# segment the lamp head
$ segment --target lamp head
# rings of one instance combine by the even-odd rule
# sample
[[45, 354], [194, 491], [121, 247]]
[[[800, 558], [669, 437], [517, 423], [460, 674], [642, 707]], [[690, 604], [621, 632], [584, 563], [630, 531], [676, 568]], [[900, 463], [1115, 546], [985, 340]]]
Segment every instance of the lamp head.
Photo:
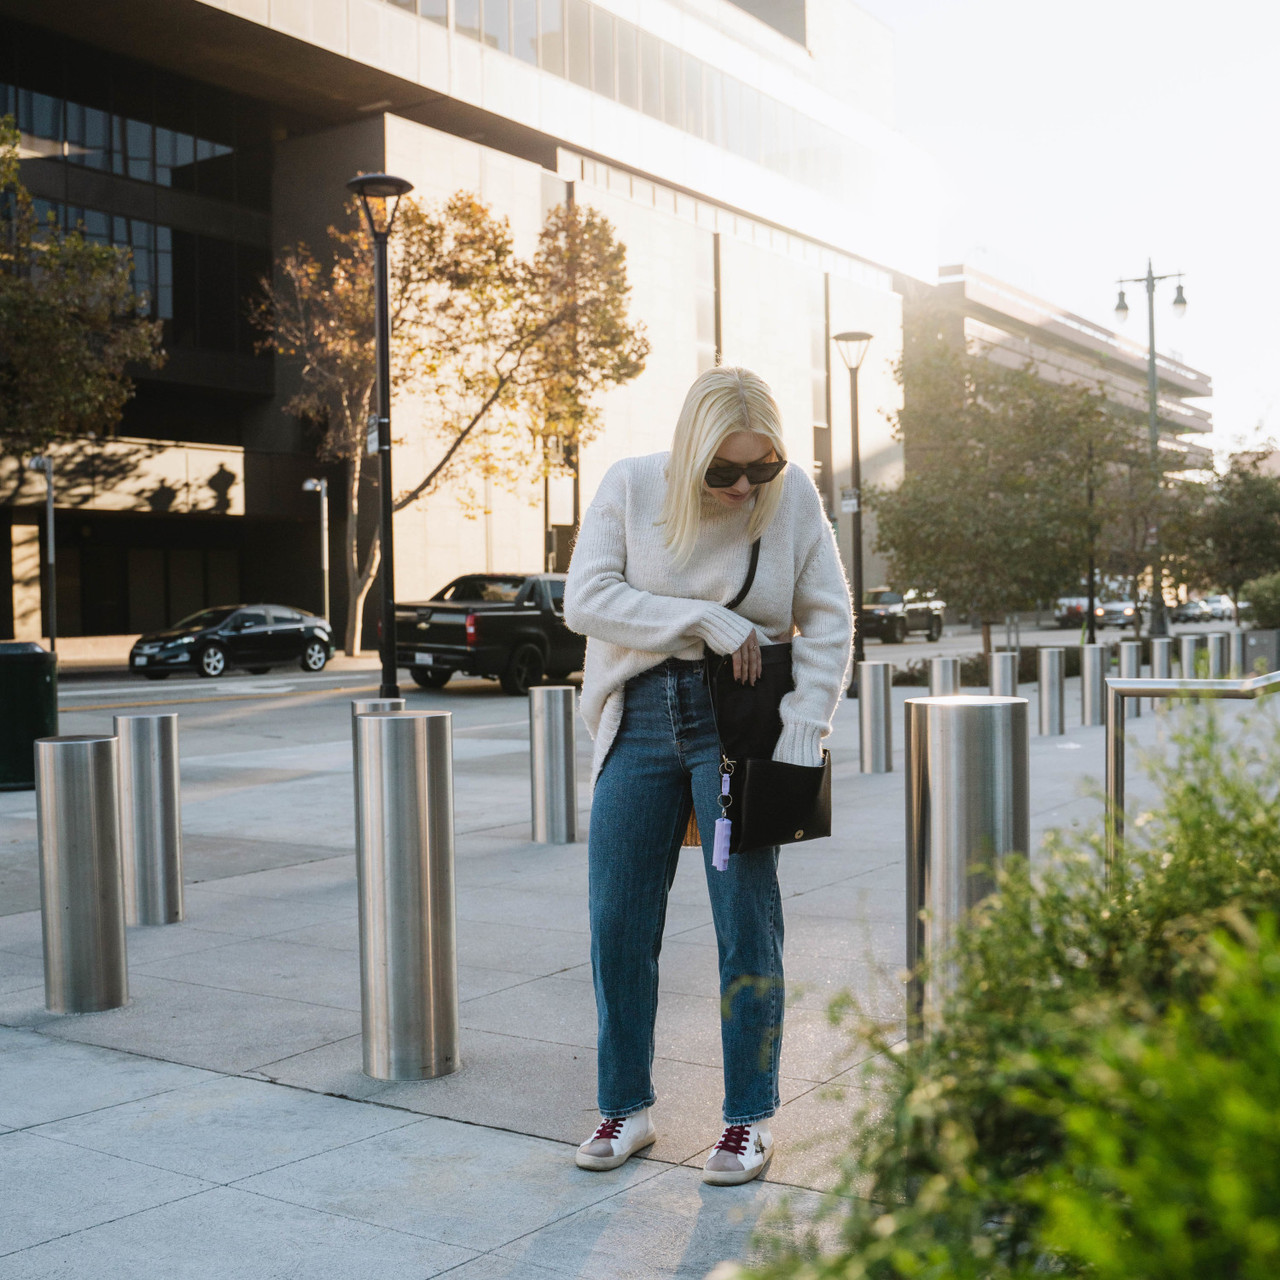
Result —
[[347, 182], [346, 187], [359, 197], [366, 221], [372, 234], [378, 238], [385, 238], [390, 233], [400, 197], [413, 189], [413, 184], [404, 179], [381, 173], [358, 175]]
[[859, 368], [865, 356], [869, 344], [872, 338], [871, 334], [859, 331], [850, 331], [835, 335], [833, 339], [847, 368], [854, 370]]
[[1187, 305], [1182, 284], [1180, 280], [1176, 288], [1175, 298], [1172, 305], [1174, 313], [1178, 318], [1182, 318], [1185, 314]]
[[51, 460], [47, 457], [42, 455], [38, 455], [28, 459], [25, 466], [28, 470], [50, 474], [52, 470]]
[[1119, 292], [1115, 308], [1115, 314], [1118, 320], [1123, 323], [1127, 318], [1129, 311], [1125, 296], [1125, 292], [1122, 288]]
[[308, 478], [302, 482], [302, 490], [305, 492], [321, 492], [324, 486], [325, 481], [313, 478]]

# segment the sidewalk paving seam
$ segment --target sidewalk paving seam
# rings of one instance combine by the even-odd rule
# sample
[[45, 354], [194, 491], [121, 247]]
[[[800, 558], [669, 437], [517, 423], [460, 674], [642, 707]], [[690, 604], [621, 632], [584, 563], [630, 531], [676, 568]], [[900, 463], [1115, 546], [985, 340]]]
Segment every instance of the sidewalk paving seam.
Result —
[[[172, 1205], [207, 1194], [211, 1191], [217, 1189], [217, 1184], [212, 1184], [199, 1190], [178, 1196], [171, 1200], [162, 1201], [159, 1205], [151, 1205], [68, 1232], [1, 1254], [0, 1259], [14, 1257], [34, 1249], [43, 1247], [60, 1240], [64, 1240], [150, 1212], [157, 1208]], [[151, 1169], [156, 1166], [143, 1166]], [[112, 1157], [122, 1159], [126, 1157]]]

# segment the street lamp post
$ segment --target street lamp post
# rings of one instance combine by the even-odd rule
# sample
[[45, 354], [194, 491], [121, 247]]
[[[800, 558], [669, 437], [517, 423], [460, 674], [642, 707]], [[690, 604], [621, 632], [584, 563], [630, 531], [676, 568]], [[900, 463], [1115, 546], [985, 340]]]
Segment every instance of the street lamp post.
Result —
[[836, 334], [834, 340], [850, 375], [851, 417], [851, 476], [848, 502], [851, 506], [852, 527], [851, 540], [851, 587], [853, 599], [854, 630], [853, 677], [849, 692], [855, 693], [859, 666], [864, 657], [862, 618], [864, 590], [863, 575], [861, 477], [858, 394], [858, 372], [873, 335], [856, 331]]
[[[1120, 279], [1117, 284], [1136, 283], [1145, 284], [1148, 304], [1148, 423], [1149, 445], [1156, 484], [1160, 484], [1157, 355], [1155, 337], [1155, 286], [1158, 281], [1172, 279], [1178, 280], [1173, 306], [1175, 315], [1182, 317], [1187, 306], [1182, 283], [1182, 273], [1154, 276], [1150, 259], [1145, 277]], [[1159, 542], [1158, 511], [1153, 526], [1152, 570], [1153, 596], [1149, 633], [1153, 637], [1168, 636], [1168, 624], [1163, 591], [1163, 570]], [[1129, 309], [1121, 286], [1115, 309], [1116, 316], [1122, 322], [1127, 318]]]
[[375, 341], [377, 368], [376, 385], [377, 398], [376, 425], [379, 462], [381, 560], [379, 568], [381, 603], [381, 650], [382, 672], [379, 698], [398, 698], [395, 625], [392, 478], [391, 471], [388, 241], [400, 197], [414, 189], [408, 180], [380, 173], [358, 175], [345, 185], [358, 196], [374, 247], [375, 273]]
[[50, 649], [56, 653], [57, 626], [56, 579], [56, 550], [54, 516], [54, 472], [52, 458], [46, 454], [30, 458], [27, 462], [27, 469], [45, 474], [46, 487], [46, 544], [45, 577], [43, 594], [45, 599]]
[[320, 516], [321, 564], [323, 584], [323, 615], [327, 622], [331, 622], [330, 607], [330, 577], [329, 552], [327, 478], [308, 478], [303, 482], [302, 489], [307, 492], [318, 492], [320, 496]]

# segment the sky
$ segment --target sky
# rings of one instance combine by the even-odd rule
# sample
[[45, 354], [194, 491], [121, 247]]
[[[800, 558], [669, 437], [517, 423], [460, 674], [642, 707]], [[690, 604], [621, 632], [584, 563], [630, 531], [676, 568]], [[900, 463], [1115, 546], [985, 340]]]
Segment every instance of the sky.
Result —
[[1122, 326], [1113, 315], [1119, 277], [1144, 276], [1150, 256], [1156, 275], [1183, 272], [1188, 309], [1180, 321], [1171, 310], [1176, 280], [1156, 285], [1156, 346], [1212, 376], [1213, 447], [1220, 463], [1233, 451], [1280, 437], [1280, 132], [1280, 1], [1253, 0], [856, 0], [895, 32], [898, 126], [939, 164], [939, 265], [964, 262], [1141, 342], [1146, 342], [1146, 298], [1143, 286], [1126, 286], [1130, 317]]

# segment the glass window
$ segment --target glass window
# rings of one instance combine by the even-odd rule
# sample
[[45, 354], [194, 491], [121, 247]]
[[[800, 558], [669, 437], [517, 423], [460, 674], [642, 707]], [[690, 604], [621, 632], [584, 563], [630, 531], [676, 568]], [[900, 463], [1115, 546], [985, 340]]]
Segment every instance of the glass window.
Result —
[[703, 135], [706, 140], [717, 146], [723, 146], [725, 138], [723, 86], [723, 76], [717, 69], [707, 66], [704, 70], [703, 80], [704, 90], [704, 126]]
[[152, 150], [152, 131], [151, 126], [143, 122], [130, 119], [124, 122], [124, 133], [127, 152], [127, 176], [133, 179], [148, 182], [153, 181]]
[[273, 624], [278, 625], [285, 625], [301, 621], [303, 616], [298, 610], [281, 606], [272, 606], [267, 611]]
[[469, 575], [455, 580], [432, 598], [439, 601], [460, 602], [510, 603], [515, 601], [528, 580], [524, 577], [510, 577], [479, 575]]
[[673, 46], [663, 43], [662, 50], [664, 91], [663, 92], [663, 118], [665, 122], [678, 128], [683, 127], [681, 55], [679, 50]]
[[454, 0], [454, 26], [457, 33], [476, 40], [481, 40], [481, 0]]
[[740, 154], [742, 147], [742, 86], [740, 82], [726, 75], [723, 80], [724, 114], [724, 132], [723, 145], [736, 154]]
[[590, 8], [586, 0], [567, 0], [568, 32], [568, 76], [574, 83], [591, 88], [591, 77]]
[[616, 88], [614, 54], [614, 16], [592, 5], [591, 19], [592, 35], [592, 86], [595, 92], [610, 98], [616, 97]]
[[760, 96], [757, 91], [749, 86], [742, 85], [742, 110], [741, 155], [753, 161], [758, 161], [760, 157]]
[[414, 0], [388, 0], [392, 5], [412, 12], [415, 9]]
[[684, 76], [684, 129], [699, 137], [703, 137], [703, 95], [702, 78], [703, 64], [695, 58], [685, 55], [683, 60]]
[[563, 0], [540, 0], [539, 66], [553, 74], [565, 75]]
[[21, 131], [29, 133], [39, 138], [57, 141], [62, 141], [63, 105], [62, 100], [46, 94], [20, 89], [18, 93], [18, 126]]
[[67, 107], [68, 154], [70, 162], [96, 169], [109, 169], [110, 129], [110, 118], [108, 112], [68, 102]]
[[565, 581], [561, 579], [547, 579], [546, 584], [552, 609], [558, 614], [562, 614], [564, 607]]
[[191, 188], [190, 178], [195, 160], [195, 139], [189, 134], [176, 132], [166, 128], [157, 128], [156, 133], [156, 180], [159, 185]]
[[233, 623], [234, 630], [242, 630], [250, 628], [265, 627], [267, 623], [267, 616], [265, 610], [246, 610], [239, 611]]
[[533, 65], [537, 65], [538, 31], [538, 9], [537, 0], [511, 0], [512, 18], [512, 51], [516, 57]]
[[503, 52], [510, 52], [510, 42], [508, 0], [483, 0], [484, 34], [484, 44]]
[[448, 0], [418, 0], [418, 12], [422, 17], [437, 23], [443, 26], [447, 26], [448, 18]]
[[616, 22], [617, 65], [617, 99], [623, 104], [634, 109], [639, 107], [638, 51], [637, 32], [635, 27], [619, 18]]
[[642, 30], [639, 34], [640, 56], [641, 108], [645, 113], [658, 119], [662, 119], [662, 80], [661, 57], [662, 43], [654, 36]]

